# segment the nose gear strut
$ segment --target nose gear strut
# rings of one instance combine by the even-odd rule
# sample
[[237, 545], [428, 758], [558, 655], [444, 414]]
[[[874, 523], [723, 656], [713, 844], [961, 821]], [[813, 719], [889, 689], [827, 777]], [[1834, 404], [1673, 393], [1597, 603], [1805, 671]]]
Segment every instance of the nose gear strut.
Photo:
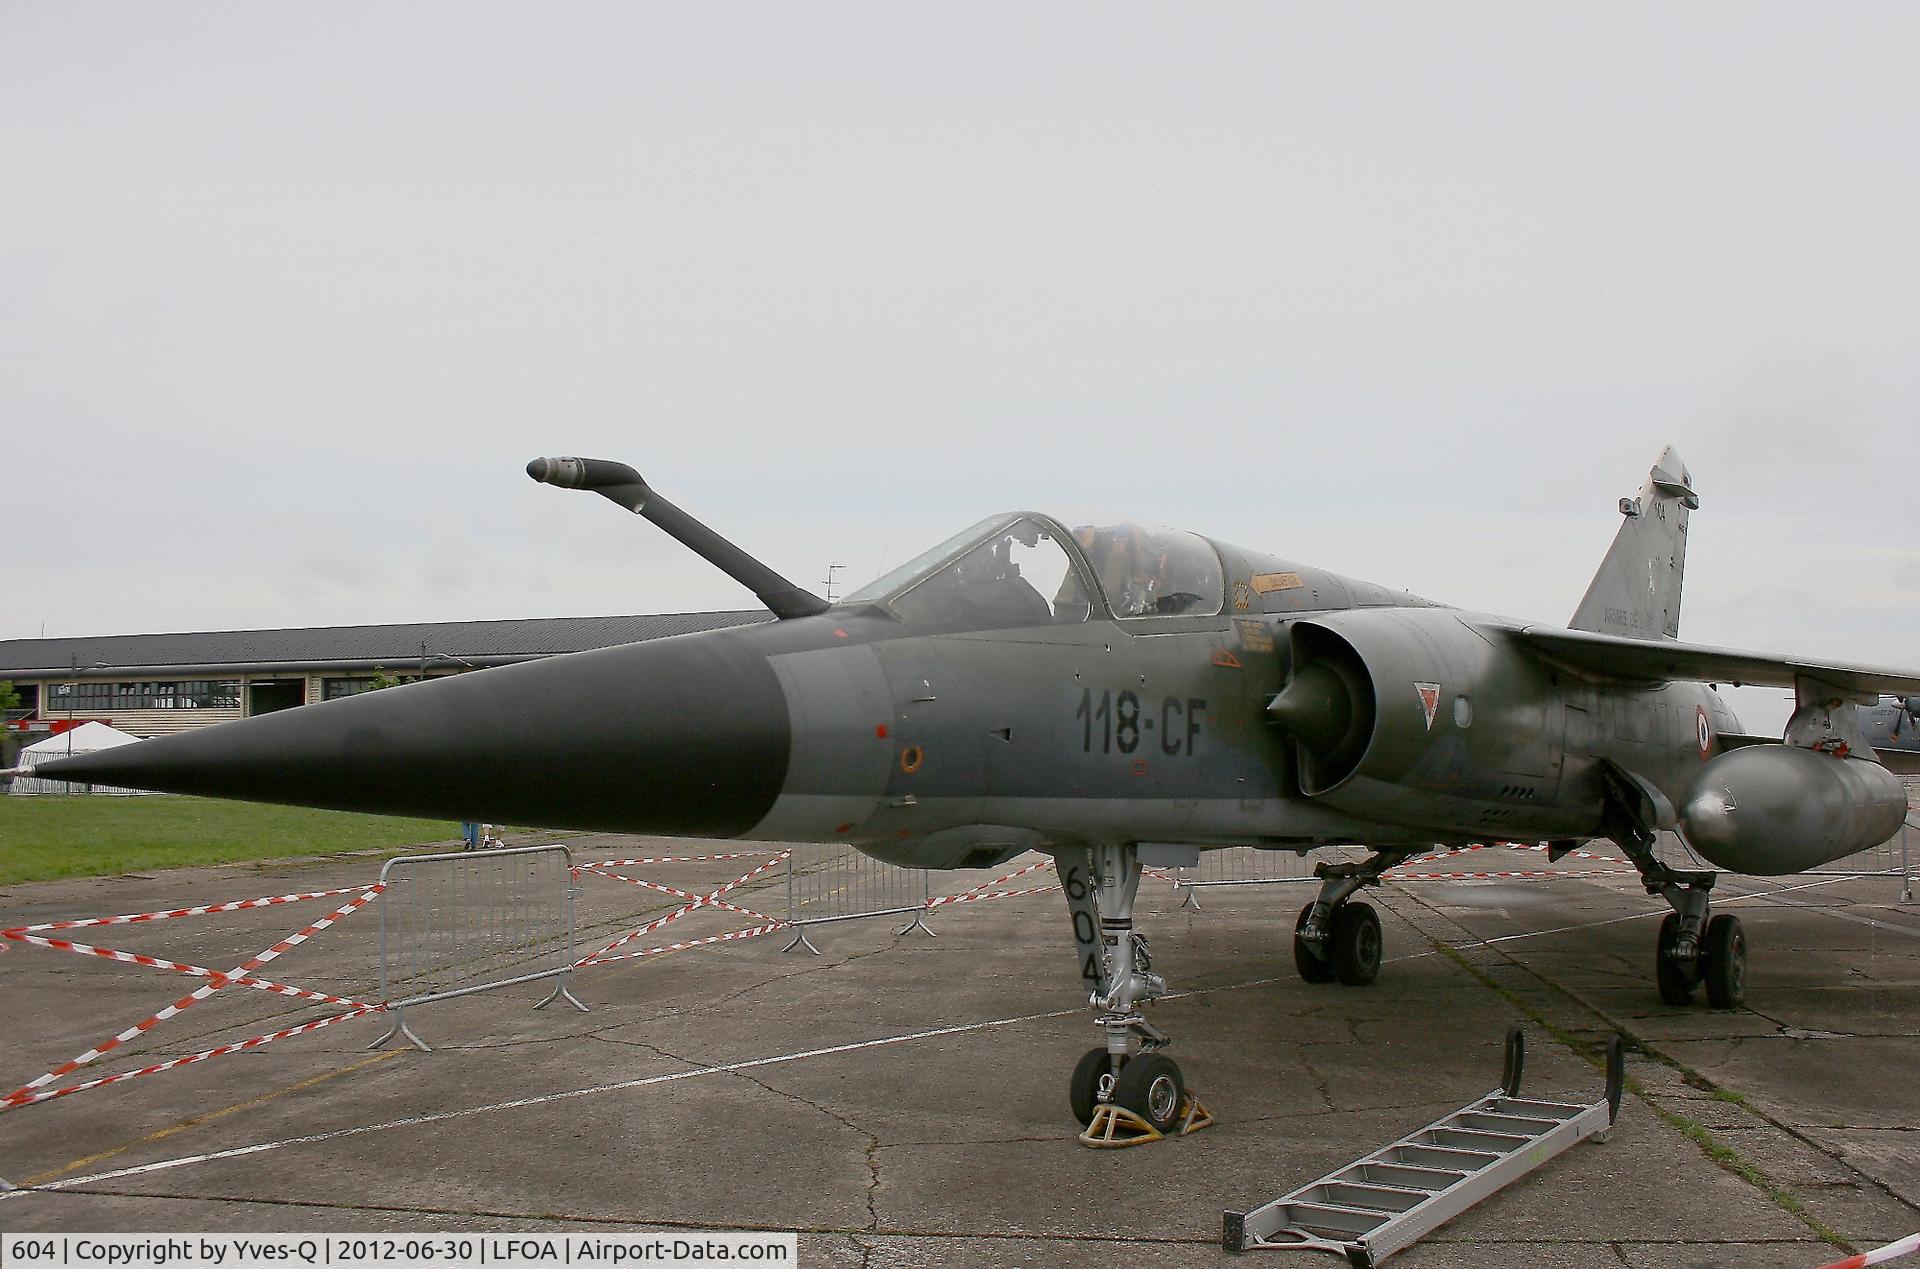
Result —
[[1132, 914], [1142, 871], [1136, 845], [1098, 844], [1086, 850], [1062, 851], [1057, 857], [1057, 872], [1071, 911], [1083, 980], [1090, 984], [1089, 1002], [1105, 1035], [1104, 1044], [1087, 1052], [1075, 1067], [1069, 1087], [1073, 1113], [1087, 1129], [1080, 1139], [1090, 1146], [1112, 1147], [1139, 1144], [1174, 1133], [1186, 1134], [1212, 1123], [1212, 1117], [1186, 1089], [1181, 1068], [1163, 1052], [1171, 1037], [1145, 1019], [1139, 1006], [1167, 994], [1165, 979], [1151, 971], [1151, 956], [1145, 937], [1133, 930]]

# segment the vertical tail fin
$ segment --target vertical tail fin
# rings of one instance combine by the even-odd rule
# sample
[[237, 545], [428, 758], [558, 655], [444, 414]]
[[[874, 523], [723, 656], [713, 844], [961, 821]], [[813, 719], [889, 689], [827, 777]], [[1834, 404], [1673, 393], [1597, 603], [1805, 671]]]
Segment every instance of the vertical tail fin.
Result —
[[1621, 499], [1620, 510], [1625, 518], [1612, 545], [1569, 624], [1572, 629], [1650, 640], [1678, 637], [1689, 512], [1700, 505], [1691, 487], [1690, 475], [1674, 448], [1668, 445], [1659, 456], [1637, 498]]

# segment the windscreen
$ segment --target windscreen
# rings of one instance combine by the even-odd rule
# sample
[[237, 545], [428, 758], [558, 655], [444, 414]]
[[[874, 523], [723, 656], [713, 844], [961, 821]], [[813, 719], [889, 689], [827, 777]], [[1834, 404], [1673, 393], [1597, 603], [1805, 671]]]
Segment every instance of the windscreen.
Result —
[[1091, 611], [1088, 593], [1078, 568], [1053, 527], [1030, 517], [1002, 517], [980, 523], [848, 597], [846, 604], [883, 603], [902, 620], [981, 628], [1002, 628], [1086, 621]]

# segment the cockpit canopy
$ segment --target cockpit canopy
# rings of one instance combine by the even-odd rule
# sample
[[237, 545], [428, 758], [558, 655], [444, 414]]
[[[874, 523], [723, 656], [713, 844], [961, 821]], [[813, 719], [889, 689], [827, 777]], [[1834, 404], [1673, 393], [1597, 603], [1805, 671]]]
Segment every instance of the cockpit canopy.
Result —
[[1217, 614], [1223, 603], [1222, 567], [1214, 548], [1204, 539], [1188, 532], [1082, 511], [1055, 516], [1032, 513], [1003, 514], [986, 519], [846, 597], [847, 606], [879, 604], [904, 621], [955, 625], [967, 628], [1001, 628], [1082, 622], [1099, 612], [1102, 601], [1115, 618]]

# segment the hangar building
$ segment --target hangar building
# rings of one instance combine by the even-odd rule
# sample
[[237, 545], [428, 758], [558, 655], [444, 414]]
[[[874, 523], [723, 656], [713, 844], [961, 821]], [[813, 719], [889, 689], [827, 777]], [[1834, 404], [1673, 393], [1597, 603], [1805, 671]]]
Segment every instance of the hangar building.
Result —
[[758, 609], [732, 612], [526, 619], [265, 630], [0, 640], [0, 681], [11, 681], [21, 696], [21, 709], [8, 711], [8, 726], [16, 731], [45, 730], [64, 721], [101, 720], [135, 736], [150, 737], [365, 692], [381, 674], [404, 681], [487, 668], [554, 655], [772, 620], [770, 613]]

